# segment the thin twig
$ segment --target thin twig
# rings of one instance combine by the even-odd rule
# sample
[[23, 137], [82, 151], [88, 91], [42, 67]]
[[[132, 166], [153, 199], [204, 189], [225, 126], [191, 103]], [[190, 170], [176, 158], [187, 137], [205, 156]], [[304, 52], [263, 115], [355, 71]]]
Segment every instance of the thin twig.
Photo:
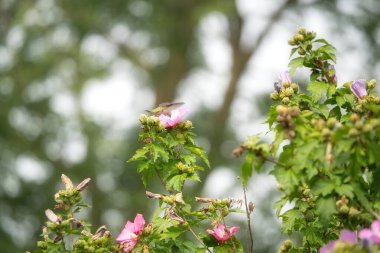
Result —
[[247, 218], [247, 223], [249, 234], [250, 240], [249, 244], [250, 243], [249, 247], [250, 251], [248, 252], [253, 253], [253, 236], [252, 232], [251, 225], [250, 211], [248, 206], [246, 193], [246, 189], [243, 185], [243, 190], [245, 202], [245, 206]]
[[273, 159], [267, 157], [263, 157], [266, 161], [271, 162], [279, 166], [287, 168], [285, 167], [288, 167], [284, 164], [280, 162]]

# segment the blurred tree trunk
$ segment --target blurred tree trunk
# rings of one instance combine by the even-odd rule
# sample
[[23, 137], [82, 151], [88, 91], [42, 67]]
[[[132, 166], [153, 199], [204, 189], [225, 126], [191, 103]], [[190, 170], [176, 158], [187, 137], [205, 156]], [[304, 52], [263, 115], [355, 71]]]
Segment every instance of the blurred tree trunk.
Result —
[[270, 33], [273, 27], [280, 18], [283, 13], [291, 4], [295, 4], [297, 0], [287, 0], [275, 11], [269, 19], [267, 24], [258, 37], [252, 49], [248, 50], [242, 47], [241, 38], [244, 21], [238, 12], [235, 5], [234, 15], [229, 17], [230, 43], [232, 50], [232, 64], [229, 82], [222, 105], [216, 113], [213, 122], [212, 126], [214, 126], [213, 130], [211, 133], [211, 147], [209, 156], [213, 166], [218, 166], [221, 159], [217, 158], [221, 156], [220, 147], [225, 139], [226, 130], [228, 121], [231, 111], [231, 107], [235, 98], [239, 83], [249, 62], [254, 56], [258, 49], [262, 44]]

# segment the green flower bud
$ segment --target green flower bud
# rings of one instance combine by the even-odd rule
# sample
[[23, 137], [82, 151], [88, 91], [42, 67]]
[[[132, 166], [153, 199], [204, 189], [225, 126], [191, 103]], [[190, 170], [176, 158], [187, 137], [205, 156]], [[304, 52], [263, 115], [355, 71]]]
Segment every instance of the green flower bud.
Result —
[[294, 95], [294, 91], [292, 88], [291, 89], [289, 84], [289, 88], [285, 88], [284, 91], [286, 97], [290, 97], [290, 96]]
[[365, 124], [363, 128], [363, 132], [366, 132], [367, 133], [372, 131], [373, 129], [372, 125], [368, 124]]
[[291, 249], [293, 245], [293, 244], [291, 240], [287, 240], [284, 242], [284, 246], [288, 249]]
[[336, 118], [330, 118], [327, 120], [327, 124], [328, 128], [333, 129], [335, 126], [337, 121]]
[[297, 34], [297, 36], [296, 34], [294, 38], [296, 42], [303, 42], [304, 40], [304, 36], [300, 34]]
[[322, 133], [321, 133], [323, 137], [328, 137], [332, 134], [331, 133], [330, 129], [326, 128], [323, 128], [322, 131]]
[[359, 135], [359, 131], [357, 129], [353, 128], [351, 128], [348, 133], [349, 136], [354, 137]]
[[298, 34], [306, 35], [306, 29], [303, 27], [299, 27], [297, 31]]
[[143, 125], [147, 123], [147, 115], [143, 114], [141, 114], [139, 118], [140, 123]]
[[292, 37], [288, 39], [288, 44], [292, 46], [296, 45], [297, 44], [294, 38], [295, 37]]
[[290, 87], [293, 89], [294, 93], [297, 93], [299, 90], [299, 85], [295, 83], [292, 83]]
[[285, 104], [289, 104], [290, 100], [289, 97], [285, 97], [282, 99], [282, 103]]
[[339, 208], [339, 213], [344, 214], [348, 214], [349, 212], [349, 207], [347, 206], [341, 206], [343, 207]]
[[42, 249], [46, 249], [47, 247], [47, 243], [44, 241], [38, 241], [37, 244], [38, 247]]
[[361, 130], [363, 126], [363, 123], [361, 121], [357, 121], [356, 123], [355, 121], [355, 127], [357, 130]]
[[352, 122], [356, 122], [359, 118], [359, 115], [355, 113], [353, 113], [352, 115], [351, 113], [350, 119]]
[[193, 127], [192, 122], [188, 120], [182, 123], [184, 123], [184, 129], [187, 130], [191, 130]]
[[297, 49], [297, 53], [300, 55], [305, 55], [306, 53], [306, 51], [302, 48], [301, 47]]
[[350, 208], [349, 209], [348, 215], [351, 217], [352, 217], [356, 216], [360, 214], [360, 211], [359, 211], [355, 208], [352, 207]]
[[280, 95], [276, 92], [272, 92], [270, 96], [272, 100], [278, 100], [279, 96]]
[[367, 87], [368, 89], [372, 89], [375, 88], [376, 84], [377, 84], [375, 79], [373, 79], [367, 82]]

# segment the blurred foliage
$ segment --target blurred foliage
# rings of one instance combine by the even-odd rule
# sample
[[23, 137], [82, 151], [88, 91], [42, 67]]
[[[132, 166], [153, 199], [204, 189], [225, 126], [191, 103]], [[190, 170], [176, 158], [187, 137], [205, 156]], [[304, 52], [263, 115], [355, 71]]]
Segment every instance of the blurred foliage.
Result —
[[[95, 183], [90, 186], [89, 201], [93, 208], [89, 215], [95, 227], [112, 220], [111, 231], [117, 234], [119, 218], [123, 222], [138, 211], [148, 213], [142, 183], [138, 180], [135, 169], [125, 163], [137, 145], [137, 126], [114, 132], [111, 122], [102, 122], [87, 116], [81, 104], [81, 98], [90, 81], [101, 80], [109, 75], [116, 64], [128, 62], [132, 66], [129, 74], [137, 80], [141, 86], [148, 87], [154, 92], [156, 103], [175, 100], [180, 83], [188, 77], [194, 69], [206, 68], [200, 46], [199, 25], [208, 15], [220, 13], [228, 23], [225, 39], [231, 50], [231, 67], [228, 85], [221, 107], [214, 112], [204, 111], [195, 118], [203, 123], [195, 123], [197, 134], [211, 140], [210, 159], [212, 167], [225, 163], [237, 167], [231, 159], [222, 155], [220, 148], [225, 140], [235, 140], [235, 133], [227, 127], [231, 106], [237, 97], [238, 84], [249, 62], [258, 52], [275, 25], [290, 22], [292, 28], [300, 24], [306, 10], [323, 11], [331, 21], [331, 25], [339, 31], [342, 23], [347, 27], [356, 27], [366, 41], [362, 44], [368, 48], [368, 66], [362, 67], [370, 73], [376, 69], [376, 60], [379, 54], [377, 21], [380, 7], [377, 0], [365, 1], [353, 0], [348, 3], [356, 10], [351, 13], [339, 11], [343, 1], [304, 1], [290, 0], [273, 2], [273, 12], [266, 15], [266, 23], [262, 29], [257, 28], [257, 38], [244, 47], [241, 39], [247, 20], [238, 10], [236, 1], [226, 0], [194, 0], [184, 1], [172, 0], [154, 1], [144, 0], [102, 1], [98, 0], [66, 1], [40, 0], [35, 1], [5, 0], [0, 2], [0, 133], [0, 243], [2, 252], [13, 252], [33, 248], [42, 223], [43, 210], [52, 204], [50, 200], [62, 173], [68, 174], [77, 184], [81, 178], [92, 177]], [[266, 233], [257, 233], [257, 242], [272, 245], [274, 240], [262, 239]], [[276, 245], [266, 246], [258, 245], [260, 252], [273, 251]], [[271, 212], [261, 212], [258, 205], [258, 217], [273, 216]], [[255, 227], [256, 231], [263, 228]]]

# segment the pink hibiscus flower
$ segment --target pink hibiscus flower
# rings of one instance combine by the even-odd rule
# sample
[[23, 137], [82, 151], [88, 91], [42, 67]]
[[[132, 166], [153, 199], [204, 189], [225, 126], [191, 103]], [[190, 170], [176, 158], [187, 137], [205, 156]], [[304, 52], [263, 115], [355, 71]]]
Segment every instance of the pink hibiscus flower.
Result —
[[180, 123], [183, 117], [189, 112], [187, 108], [185, 107], [180, 107], [180, 108], [172, 110], [170, 113], [170, 115], [162, 114], [159, 115], [159, 119], [161, 123], [165, 125], [166, 129], [167, 128], [173, 127]]
[[122, 247], [125, 253], [126, 252], [130, 252], [136, 244], [141, 232], [144, 228], [145, 222], [143, 215], [139, 214], [137, 214], [133, 222], [128, 221], [127, 223], [116, 239]]
[[234, 235], [234, 234], [239, 228], [235, 226], [232, 227], [228, 227], [222, 224], [217, 225], [219, 226], [214, 227], [214, 229], [212, 230], [208, 229], [207, 232], [212, 235], [214, 236], [214, 238], [220, 242], [223, 242], [227, 240]]

